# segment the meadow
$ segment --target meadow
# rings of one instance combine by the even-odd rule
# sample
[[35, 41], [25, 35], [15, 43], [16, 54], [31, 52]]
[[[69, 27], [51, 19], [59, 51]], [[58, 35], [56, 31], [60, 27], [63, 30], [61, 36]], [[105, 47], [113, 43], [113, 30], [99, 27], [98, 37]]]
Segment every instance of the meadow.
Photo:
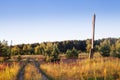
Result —
[[54, 80], [120, 80], [120, 60], [116, 58], [96, 58], [98, 59], [88, 60], [90, 59], [81, 60], [77, 60], [69, 63], [63, 62], [62, 61], [59, 63], [47, 63], [40, 65], [40, 68], [49, 76]]
[[[45, 62], [43, 61], [43, 57], [38, 55], [34, 56], [22, 56], [22, 59], [20, 61], [14, 60], [16, 59], [15, 56], [13, 62], [12, 60], [4, 62], [0, 62], [0, 80], [34, 80], [120, 80], [120, 60], [119, 58], [111, 57], [103, 57], [99, 55], [98, 54], [94, 55], [94, 59], [90, 60], [89, 58], [88, 60], [88, 54], [84, 54], [86, 53], [82, 54], [81, 54], [78, 59], [66, 59], [64, 55], [60, 55], [62, 56], [60, 62]], [[43, 76], [44, 74], [44, 78]], [[46, 76], [46, 79], [45, 78]]]

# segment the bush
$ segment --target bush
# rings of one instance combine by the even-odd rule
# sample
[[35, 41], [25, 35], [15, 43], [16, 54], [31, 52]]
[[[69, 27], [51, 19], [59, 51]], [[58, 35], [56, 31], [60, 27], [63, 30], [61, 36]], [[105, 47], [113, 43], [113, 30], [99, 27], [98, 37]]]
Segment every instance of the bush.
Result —
[[106, 57], [110, 56], [110, 47], [107, 45], [103, 45], [105, 46], [101, 46], [100, 51], [102, 56]]
[[72, 57], [72, 53], [71, 50], [68, 49], [66, 52], [66, 57], [68, 58]]
[[51, 51], [50, 50], [46, 50], [46, 54], [45, 59], [46, 62], [53, 62], [60, 61], [59, 54], [60, 53], [58, 48], [57, 47], [53, 47]]
[[66, 57], [69, 58], [78, 58], [79, 53], [78, 55], [79, 52], [74, 48], [71, 50], [68, 49], [66, 52]]

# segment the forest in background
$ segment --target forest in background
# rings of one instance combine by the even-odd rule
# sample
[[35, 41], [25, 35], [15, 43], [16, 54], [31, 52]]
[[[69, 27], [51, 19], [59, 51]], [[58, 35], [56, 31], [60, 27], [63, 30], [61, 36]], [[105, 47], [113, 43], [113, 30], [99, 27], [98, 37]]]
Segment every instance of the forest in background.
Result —
[[[48, 55], [48, 56], [52, 55], [56, 56], [54, 55], [64, 54], [68, 53], [68, 52], [73, 50], [80, 54], [84, 52], [85, 53], [89, 53], [91, 48], [91, 39], [86, 39], [88, 40], [69, 40], [57, 42], [58, 41], [54, 42], [48, 42], [38, 43], [28, 44], [24, 44], [14, 45], [8, 46], [7, 41], [3, 40], [4, 41], [0, 41], [0, 56], [7, 57], [5, 56], [11, 57], [9, 56], [20, 55], [44, 55], [44, 56]], [[95, 44], [94, 42], [95, 47], [94, 51], [97, 52], [98, 52], [103, 56], [109, 56], [120, 57], [120, 38], [105, 38], [103, 39], [95, 40]]]

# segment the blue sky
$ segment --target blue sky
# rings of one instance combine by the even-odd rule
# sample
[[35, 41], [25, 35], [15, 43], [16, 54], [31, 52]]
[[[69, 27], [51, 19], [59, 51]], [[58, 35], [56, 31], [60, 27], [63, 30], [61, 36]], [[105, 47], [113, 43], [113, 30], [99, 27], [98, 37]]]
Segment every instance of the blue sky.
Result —
[[51, 41], [75, 40], [81, 40], [91, 38], [92, 26], [92, 16], [95, 12], [96, 16], [96, 24], [95, 39], [98, 39], [110, 37], [114, 37], [118, 38], [120, 34], [120, 15], [119, 17], [120, 11], [120, 1], [118, 0], [0, 0], [0, 40], [6, 39], [10, 44], [11, 39], [13, 42], [13, 44], [30, 43], [38, 42]]

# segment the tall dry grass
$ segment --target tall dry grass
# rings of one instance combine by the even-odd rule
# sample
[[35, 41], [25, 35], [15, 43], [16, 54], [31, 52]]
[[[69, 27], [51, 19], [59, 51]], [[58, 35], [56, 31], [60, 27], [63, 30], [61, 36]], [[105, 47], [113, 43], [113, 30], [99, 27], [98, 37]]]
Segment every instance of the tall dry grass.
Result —
[[50, 76], [55, 80], [120, 80], [120, 60], [116, 58], [98, 58], [91, 60], [87, 59], [83, 60], [79, 60], [75, 62], [67, 63], [61, 62], [57, 64], [58, 63], [49, 63], [41, 64], [40, 67], [46, 74]]
[[0, 72], [0, 80], [16, 80], [18, 71], [19, 71], [19, 67], [20, 68], [18, 63], [11, 63], [11, 65], [6, 65], [3, 63], [4, 64], [0, 64], [1, 67]]

